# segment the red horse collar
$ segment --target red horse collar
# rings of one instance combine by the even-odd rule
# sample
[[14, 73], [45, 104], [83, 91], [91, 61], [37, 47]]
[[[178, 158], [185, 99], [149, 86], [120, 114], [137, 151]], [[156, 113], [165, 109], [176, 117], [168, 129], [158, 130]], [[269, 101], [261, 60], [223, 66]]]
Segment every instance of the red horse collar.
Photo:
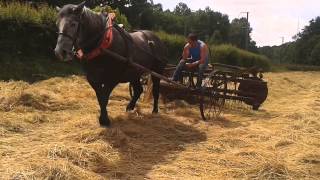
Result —
[[106, 27], [107, 29], [105, 33], [102, 41], [98, 47], [94, 49], [90, 52], [86, 54], [83, 53], [82, 49], [79, 49], [76, 54], [76, 55], [80, 60], [84, 59], [89, 60], [91, 60], [97, 57], [101, 54], [103, 49], [107, 49], [111, 46], [113, 39], [113, 33], [112, 29], [113, 25], [113, 21], [115, 18], [115, 14], [113, 13], [109, 13], [108, 15], [108, 19]]

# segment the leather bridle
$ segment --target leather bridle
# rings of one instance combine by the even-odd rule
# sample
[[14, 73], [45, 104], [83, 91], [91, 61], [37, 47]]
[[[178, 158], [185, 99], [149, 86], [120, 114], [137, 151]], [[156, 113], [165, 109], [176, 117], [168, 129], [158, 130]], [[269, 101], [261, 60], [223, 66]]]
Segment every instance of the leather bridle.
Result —
[[[80, 47], [77, 47], [77, 42], [76, 44], [77, 39], [79, 36], [81, 24], [81, 18], [82, 14], [81, 14], [79, 19], [74, 21], [77, 22], [77, 29], [73, 37], [72, 35], [71, 35], [64, 32], [57, 32], [58, 36], [63, 36], [68, 38], [73, 41], [72, 42], [73, 49], [71, 51], [75, 57], [76, 53], [77, 54], [78, 49], [80, 49]], [[107, 29], [108, 28], [104, 28], [104, 31], [96, 35], [95, 38], [92, 39], [88, 42], [86, 43], [90, 44], [93, 42], [91, 41], [96, 41], [97, 39], [101, 39], [99, 40], [98, 41], [98, 45], [103, 39], [103, 37], [101, 38]], [[108, 17], [102, 16], [106, 18], [105, 20], [106, 22], [108, 21]]]
[[75, 33], [74, 36], [71, 35], [64, 32], [57, 32], [58, 36], [59, 38], [59, 36], [63, 36], [68, 38], [71, 39], [73, 44], [72, 45], [74, 46], [78, 36], [79, 36], [80, 28], [80, 24], [81, 20], [80, 18], [74, 22], [77, 22], [77, 27], [75, 28], [77, 28]]

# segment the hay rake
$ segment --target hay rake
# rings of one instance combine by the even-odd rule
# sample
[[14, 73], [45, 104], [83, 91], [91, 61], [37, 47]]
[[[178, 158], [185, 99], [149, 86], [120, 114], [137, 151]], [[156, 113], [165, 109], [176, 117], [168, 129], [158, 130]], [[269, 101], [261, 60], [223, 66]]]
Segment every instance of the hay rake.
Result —
[[[258, 110], [260, 106], [265, 100], [268, 94], [267, 82], [262, 79], [263, 75], [261, 70], [256, 68], [245, 68], [215, 63], [206, 70], [202, 84], [201, 89], [196, 89], [195, 85], [196, 83], [197, 71], [183, 71], [183, 77], [180, 83], [183, 87], [170, 84], [170, 82], [161, 81], [160, 90], [166, 101], [182, 99], [192, 104], [199, 104], [200, 113], [203, 120], [210, 120], [218, 118], [225, 108], [235, 109], [240, 107], [243, 109], [251, 106], [253, 110]], [[168, 65], [164, 73], [165, 77], [170, 77], [175, 69], [175, 65]], [[141, 81], [145, 86], [146, 82], [147, 76], [144, 76]], [[247, 106], [239, 106], [244, 104]]]
[[[253, 110], [257, 110], [266, 99], [268, 94], [267, 82], [263, 80], [262, 70], [257, 68], [244, 68], [222, 64], [215, 63], [211, 65], [205, 73], [201, 88], [195, 88], [195, 80], [197, 76], [197, 71], [183, 71], [183, 80], [179, 83], [169, 79], [175, 69], [175, 65], [169, 65], [165, 70], [164, 75], [155, 72], [141, 65], [131, 61], [131, 60], [107, 49], [103, 49], [103, 52], [120, 61], [128, 64], [135, 68], [139, 69], [147, 74], [157, 77], [161, 79], [160, 88], [161, 94], [167, 99], [183, 99], [192, 104], [199, 103], [199, 107], [202, 119], [205, 120], [209, 120], [214, 119], [221, 114], [226, 100], [239, 101], [243, 102], [248, 105], [252, 106]], [[142, 80], [142, 82], [148, 82], [143, 80]]]

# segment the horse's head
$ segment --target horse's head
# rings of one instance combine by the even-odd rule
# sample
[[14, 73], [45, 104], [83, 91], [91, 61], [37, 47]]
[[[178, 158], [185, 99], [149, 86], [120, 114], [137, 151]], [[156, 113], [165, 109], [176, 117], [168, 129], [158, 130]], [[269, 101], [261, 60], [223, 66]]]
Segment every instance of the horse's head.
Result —
[[72, 60], [74, 55], [72, 50], [79, 35], [80, 21], [83, 10], [85, 3], [86, 2], [83, 2], [78, 5], [71, 5], [71, 4], [63, 6], [62, 8], [57, 7], [58, 12], [57, 23], [56, 23], [59, 31], [58, 32], [58, 37], [56, 46], [55, 50], [55, 54], [60, 60], [64, 61], [68, 61]]

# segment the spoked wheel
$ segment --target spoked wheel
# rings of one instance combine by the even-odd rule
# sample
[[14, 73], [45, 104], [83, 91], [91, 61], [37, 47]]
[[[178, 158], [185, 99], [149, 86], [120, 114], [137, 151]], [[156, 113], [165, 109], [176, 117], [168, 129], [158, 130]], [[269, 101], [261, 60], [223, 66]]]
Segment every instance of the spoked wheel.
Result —
[[207, 121], [216, 119], [216, 118], [220, 117], [222, 111], [224, 107], [227, 87], [226, 75], [218, 72], [214, 72], [204, 80], [201, 90], [200, 95], [200, 109], [201, 115], [203, 120]]

